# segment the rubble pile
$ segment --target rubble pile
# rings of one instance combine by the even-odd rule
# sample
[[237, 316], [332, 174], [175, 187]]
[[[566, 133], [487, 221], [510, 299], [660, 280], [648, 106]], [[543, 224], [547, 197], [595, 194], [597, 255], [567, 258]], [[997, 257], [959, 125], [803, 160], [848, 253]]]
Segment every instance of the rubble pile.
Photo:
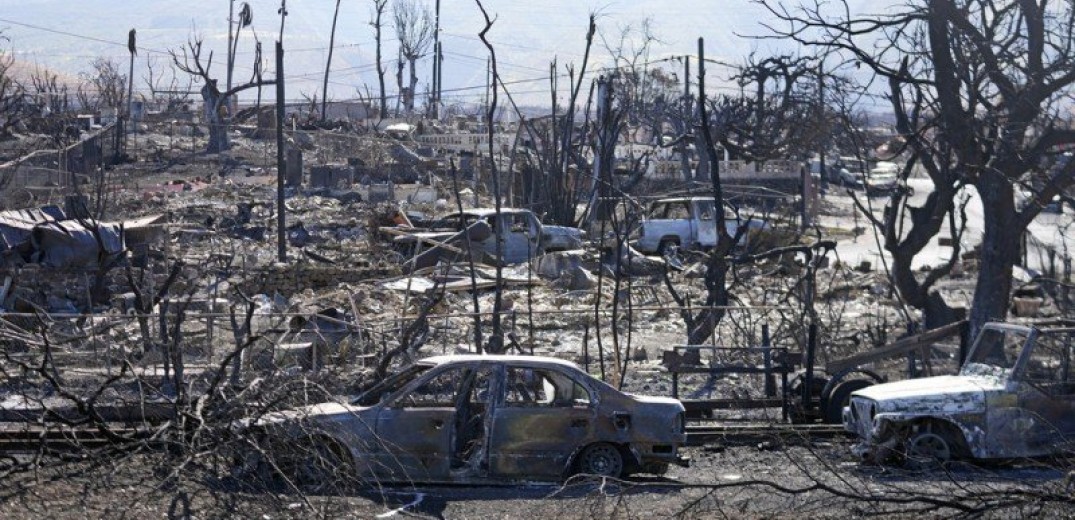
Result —
[[[197, 151], [204, 137], [181, 130], [182, 125], [163, 125], [131, 137], [135, 161], [115, 166], [115, 186], [93, 222], [68, 218], [60, 208], [46, 207], [0, 218], [6, 246], [2, 306], [7, 311], [128, 315], [115, 342], [128, 352], [141, 352], [148, 364], [164, 362], [157, 346], [173, 340], [175, 320], [188, 319], [182, 337], [189, 364], [213, 365], [246, 333], [262, 334], [267, 340], [242, 361], [255, 373], [286, 365], [304, 370], [361, 369], [399, 346], [408, 360], [428, 354], [477, 352], [491, 340], [497, 286], [501, 291], [499, 320], [507, 351], [554, 356], [580, 362], [592, 373], [614, 373], [613, 362], [627, 360], [624, 388], [667, 393], [670, 377], [660, 361], [665, 350], [686, 343], [689, 323], [706, 303], [707, 250], [683, 247], [643, 254], [633, 229], [622, 240], [595, 221], [586, 229], [550, 225], [528, 209], [504, 206], [498, 219], [484, 179], [473, 173], [473, 156], [456, 195], [444, 158], [405, 140], [318, 130], [291, 132], [289, 185], [285, 189], [287, 261], [278, 259], [275, 151], [253, 131], [234, 138], [231, 151], [209, 156]], [[767, 248], [807, 244], [825, 238], [853, 248], [851, 256], [840, 249], [811, 268], [796, 254], [731, 265], [728, 290], [735, 308], [727, 310], [707, 342], [728, 347], [760, 346], [765, 328], [772, 344], [799, 354], [805, 350], [807, 316], [819, 316], [818, 364], [886, 344], [906, 331], [907, 321], [920, 318], [894, 295], [882, 260], [857, 253], [871, 241], [855, 223], [851, 202], [830, 196], [821, 203], [823, 237], [805, 236], [776, 212], [748, 211], [769, 218], [752, 237]], [[679, 380], [687, 395], [758, 395], [758, 377], [691, 375]], [[975, 257], [969, 253], [939, 288], [951, 307], [965, 306]], [[1028, 279], [1015, 302], [1018, 314], [1048, 315], [1058, 306]], [[243, 328], [245, 309], [253, 309], [250, 330]], [[703, 355], [699, 363], [722, 363], [717, 357]], [[147, 312], [146, 324], [133, 317]]]

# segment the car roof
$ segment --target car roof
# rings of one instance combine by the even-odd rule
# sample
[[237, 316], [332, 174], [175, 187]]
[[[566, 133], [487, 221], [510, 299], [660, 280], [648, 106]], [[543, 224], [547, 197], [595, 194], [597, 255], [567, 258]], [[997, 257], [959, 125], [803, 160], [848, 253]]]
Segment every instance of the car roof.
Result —
[[[463, 211], [462, 214], [482, 218], [495, 214], [497, 210], [494, 208], [471, 208]], [[513, 214], [530, 212], [529, 210], [518, 208], [501, 208], [500, 213], [505, 214]], [[461, 214], [458, 211], [449, 214], [445, 216], [448, 217]]]
[[435, 365], [486, 361], [518, 365], [539, 366], [557, 366], [579, 370], [578, 365], [569, 361], [551, 357], [542, 356], [508, 355], [464, 354], [460, 355], [449, 355], [435, 356], [422, 359], [419, 363]]
[[671, 197], [669, 198], [662, 198], [653, 202], [656, 203], [683, 202], [700, 201], [704, 201], [713, 202], [715, 198], [711, 197]]

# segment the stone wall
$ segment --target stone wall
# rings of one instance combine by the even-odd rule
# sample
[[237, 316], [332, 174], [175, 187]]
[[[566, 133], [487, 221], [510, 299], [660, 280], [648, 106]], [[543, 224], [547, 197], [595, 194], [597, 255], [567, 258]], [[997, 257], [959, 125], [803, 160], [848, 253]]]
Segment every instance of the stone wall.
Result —
[[308, 289], [317, 289], [332, 288], [342, 283], [356, 284], [399, 274], [398, 267], [393, 267], [362, 265], [334, 265], [297, 264], [282, 266], [274, 266], [248, 270], [248, 275], [238, 284], [245, 294], [278, 294], [287, 297]]

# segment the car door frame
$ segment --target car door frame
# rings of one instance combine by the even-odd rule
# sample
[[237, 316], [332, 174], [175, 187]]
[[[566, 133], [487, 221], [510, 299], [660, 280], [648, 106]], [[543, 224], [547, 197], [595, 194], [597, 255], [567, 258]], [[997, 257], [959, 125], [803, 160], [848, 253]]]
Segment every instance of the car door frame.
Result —
[[[599, 399], [596, 391], [573, 374], [555, 367], [505, 363], [501, 366], [499, 400], [494, 408], [487, 458], [491, 475], [506, 479], [533, 478], [557, 479], [563, 476], [572, 457], [580, 448], [594, 441], [598, 416]], [[511, 406], [506, 403], [508, 391], [508, 370], [514, 368], [557, 373], [584, 389], [590, 398], [586, 406]]]
[[[1039, 348], [1039, 343], [1045, 335], [1034, 329], [1029, 337], [1026, 345], [1012, 373], [1012, 380], [1016, 394], [1016, 402], [1023, 422], [1037, 429], [1024, 433], [1027, 451], [1043, 454], [1063, 449], [1063, 444], [1070, 448], [1075, 441], [1075, 389], [1069, 389], [1064, 392], [1053, 392], [1034, 383], [1029, 376], [1029, 365], [1035, 349]], [[1075, 334], [1067, 332], [1069, 336], [1068, 351], [1069, 371], [1075, 362]], [[1068, 373], [1069, 381], [1075, 378], [1075, 374]]]
[[455, 399], [458, 395], [458, 387], [451, 406], [423, 407], [395, 406], [407, 396], [430, 380], [452, 370], [465, 370], [469, 365], [442, 365], [433, 368], [387, 398], [378, 411], [374, 430], [376, 435], [375, 474], [382, 479], [392, 481], [417, 481], [446, 480], [449, 475], [449, 462], [454, 439], [454, 428], [456, 413]]

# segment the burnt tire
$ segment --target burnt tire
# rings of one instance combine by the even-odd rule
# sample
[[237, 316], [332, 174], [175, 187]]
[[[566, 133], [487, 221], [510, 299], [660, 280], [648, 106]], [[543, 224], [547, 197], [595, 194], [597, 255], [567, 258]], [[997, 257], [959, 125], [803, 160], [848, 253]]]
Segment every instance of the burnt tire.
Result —
[[609, 443], [597, 443], [588, 446], [580, 453], [576, 461], [576, 473], [607, 477], [618, 478], [624, 474], [625, 463], [623, 455], [619, 448]]
[[926, 470], [938, 468], [966, 455], [962, 435], [956, 427], [946, 423], [928, 422], [918, 426], [907, 437], [904, 443], [905, 465], [911, 469]]
[[853, 379], [838, 384], [831, 392], [825, 401], [825, 407], [823, 411], [823, 419], [825, 423], [832, 424], [841, 424], [843, 419], [842, 415], [844, 407], [848, 405], [850, 401], [851, 394], [856, 391], [873, 385], [873, 382], [863, 379]]
[[657, 254], [662, 257], [672, 253], [674, 250], [679, 248], [680, 244], [678, 240], [665, 238], [661, 240], [658, 246], [657, 250]]
[[910, 435], [906, 442], [906, 465], [913, 469], [930, 469], [941, 466], [954, 458], [954, 450], [950, 441], [942, 435], [930, 432], [920, 432]]
[[337, 493], [346, 490], [355, 477], [353, 461], [348, 450], [334, 439], [319, 437], [314, 437], [304, 446], [294, 445], [280, 447], [290, 451], [284, 457], [280, 466], [283, 476], [288, 482], [288, 486], [308, 494], [324, 494]]

